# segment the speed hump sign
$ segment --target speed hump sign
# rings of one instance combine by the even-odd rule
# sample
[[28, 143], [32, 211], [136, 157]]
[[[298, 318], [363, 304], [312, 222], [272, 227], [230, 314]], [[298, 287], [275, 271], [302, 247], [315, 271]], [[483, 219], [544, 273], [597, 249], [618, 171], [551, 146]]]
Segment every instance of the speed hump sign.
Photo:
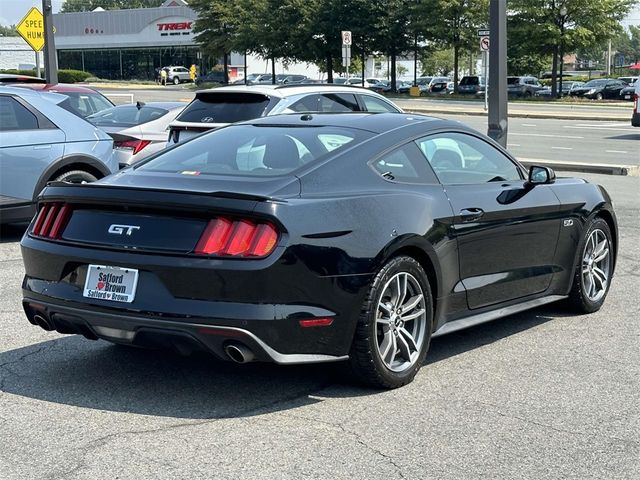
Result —
[[490, 47], [490, 37], [488, 36], [484, 36], [480, 37], [480, 50], [483, 51], [489, 51]]

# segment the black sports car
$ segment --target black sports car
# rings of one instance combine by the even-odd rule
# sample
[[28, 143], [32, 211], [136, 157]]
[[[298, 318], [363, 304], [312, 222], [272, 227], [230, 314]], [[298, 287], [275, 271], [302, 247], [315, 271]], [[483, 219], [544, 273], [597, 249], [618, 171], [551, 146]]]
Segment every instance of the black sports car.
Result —
[[270, 361], [283, 364], [348, 360], [359, 378], [373, 386], [393, 388], [410, 382], [423, 363], [431, 337], [566, 298], [581, 312], [597, 311], [605, 300], [614, 270], [618, 240], [617, 225], [610, 198], [602, 187], [574, 178], [557, 179], [549, 167], [531, 167], [528, 172], [496, 143], [462, 124], [418, 115], [396, 114], [297, 114], [263, 118], [212, 131], [99, 181], [87, 185], [50, 183], [38, 197], [39, 210], [21, 242], [26, 272], [23, 285], [24, 308], [29, 321], [46, 329], [136, 346], [173, 347], [182, 353], [200, 349], [237, 362]]

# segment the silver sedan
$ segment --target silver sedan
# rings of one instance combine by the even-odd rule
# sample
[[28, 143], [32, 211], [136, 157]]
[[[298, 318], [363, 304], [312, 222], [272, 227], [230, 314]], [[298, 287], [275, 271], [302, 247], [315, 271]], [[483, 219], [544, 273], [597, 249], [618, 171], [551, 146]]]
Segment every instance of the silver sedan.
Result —
[[139, 102], [135, 104], [120, 105], [101, 111], [86, 119], [110, 135], [114, 140], [114, 155], [117, 159], [120, 168], [133, 164], [165, 148], [168, 126], [184, 108], [188, 104], [181, 102], [155, 102], [143, 103]]

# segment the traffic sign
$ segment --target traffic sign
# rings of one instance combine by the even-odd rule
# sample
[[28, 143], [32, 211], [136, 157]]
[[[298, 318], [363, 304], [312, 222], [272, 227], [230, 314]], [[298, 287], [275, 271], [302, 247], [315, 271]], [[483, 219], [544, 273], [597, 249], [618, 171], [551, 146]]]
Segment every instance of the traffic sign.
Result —
[[488, 36], [486, 37], [490, 36], [490, 30], [486, 29], [481, 29], [479, 30], [478, 31], [478, 37], [483, 37]]
[[490, 47], [490, 39], [488, 36], [484, 36], [480, 38], [480, 50], [483, 51], [489, 51]]
[[342, 45], [345, 46], [351, 46], [352, 44], [352, 36], [351, 31], [343, 31], [341, 32], [342, 40]]
[[29, 11], [16, 27], [16, 30], [21, 36], [30, 46], [35, 51], [39, 51], [43, 49], [45, 41], [44, 30], [44, 23], [43, 14], [36, 7], [32, 7]]

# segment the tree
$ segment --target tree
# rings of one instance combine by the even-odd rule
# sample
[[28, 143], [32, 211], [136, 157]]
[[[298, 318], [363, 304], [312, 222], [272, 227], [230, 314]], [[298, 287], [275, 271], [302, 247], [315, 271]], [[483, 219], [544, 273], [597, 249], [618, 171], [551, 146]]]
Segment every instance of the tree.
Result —
[[164, 3], [164, 0], [65, 0], [61, 8], [61, 12], [65, 13], [72, 12], [78, 12], [91, 11], [99, 7], [108, 10], [143, 8], [149, 8], [158, 7]]
[[459, 72], [459, 60], [461, 53], [477, 50], [477, 29], [488, 26], [489, 0], [438, 0], [434, 2], [421, 2], [418, 8], [422, 10], [420, 30], [429, 32], [435, 44], [440, 47], [453, 49], [453, 77], [455, 91], [457, 91]]
[[424, 51], [421, 58], [422, 72], [422, 76], [429, 75], [447, 76], [454, 70], [453, 53], [453, 49], [448, 48], [446, 49], [429, 49]]
[[547, 55], [552, 57], [552, 93], [556, 94], [557, 63], [561, 47], [564, 52], [573, 52], [593, 46], [610, 39], [621, 30], [620, 21], [630, 10], [636, 0], [510, 0], [509, 7], [511, 13], [509, 23], [511, 29], [521, 29], [521, 38], [527, 38], [520, 46], [520, 55]]
[[612, 40], [612, 47], [614, 51], [621, 55], [623, 55], [627, 64], [640, 62], [640, 27], [630, 26], [628, 30], [624, 30]]
[[7, 37], [13, 37], [18, 36], [18, 34], [16, 30], [16, 26], [15, 24], [10, 26], [6, 26], [0, 25], [0, 36]]

